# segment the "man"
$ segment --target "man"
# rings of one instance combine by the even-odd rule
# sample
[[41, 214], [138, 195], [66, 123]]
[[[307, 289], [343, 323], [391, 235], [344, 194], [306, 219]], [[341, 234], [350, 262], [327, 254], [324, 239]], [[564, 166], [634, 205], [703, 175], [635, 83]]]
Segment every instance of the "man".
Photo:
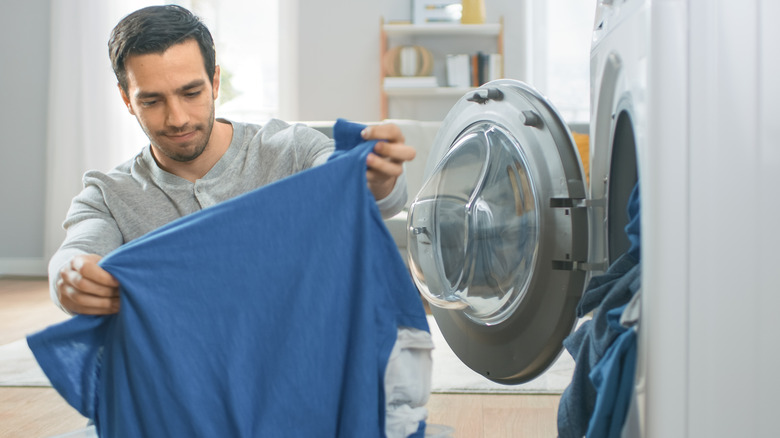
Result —
[[[116, 25], [109, 41], [109, 52], [121, 96], [130, 113], [135, 116], [152, 144], [135, 157], [106, 174], [92, 170], [84, 175], [84, 189], [73, 201], [64, 224], [67, 231], [66, 239], [49, 264], [52, 299], [68, 313], [101, 315], [119, 312], [119, 285], [115, 278], [97, 265], [101, 258], [114, 249], [173, 220], [324, 162], [333, 151], [333, 142], [315, 130], [274, 120], [262, 127], [215, 118], [215, 106], [220, 84], [220, 70], [216, 64], [213, 40], [207, 28], [190, 12], [177, 5], [146, 7], [129, 15]], [[388, 124], [366, 128], [364, 139], [382, 139], [367, 160], [367, 181], [384, 217], [388, 217], [400, 210], [405, 202], [405, 183], [402, 176], [402, 163], [415, 157], [414, 149], [406, 145], [398, 126]]]

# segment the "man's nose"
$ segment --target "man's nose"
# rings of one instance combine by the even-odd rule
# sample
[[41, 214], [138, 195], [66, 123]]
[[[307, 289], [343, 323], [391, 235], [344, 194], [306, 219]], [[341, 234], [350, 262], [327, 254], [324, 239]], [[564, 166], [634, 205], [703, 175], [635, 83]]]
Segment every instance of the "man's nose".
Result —
[[167, 106], [166, 123], [168, 126], [181, 127], [187, 124], [189, 120], [189, 116], [186, 110], [184, 103], [179, 99], [170, 99]]

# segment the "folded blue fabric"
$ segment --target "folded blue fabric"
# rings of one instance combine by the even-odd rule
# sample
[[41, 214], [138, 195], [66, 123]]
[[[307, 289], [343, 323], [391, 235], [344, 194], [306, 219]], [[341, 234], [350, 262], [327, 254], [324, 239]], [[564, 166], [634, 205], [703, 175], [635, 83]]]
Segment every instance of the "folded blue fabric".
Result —
[[335, 127], [338, 149], [329, 162], [176, 221], [119, 248], [100, 263], [121, 283], [121, 312], [109, 317], [78, 316], [27, 338], [39, 364], [61, 395], [84, 416], [94, 419], [100, 436], [121, 437], [175, 436], [200, 437], [384, 437], [384, 371], [400, 325], [428, 331], [426, 316], [416, 289], [366, 185], [365, 160], [375, 142], [362, 143], [359, 133], [362, 128], [341, 120]]

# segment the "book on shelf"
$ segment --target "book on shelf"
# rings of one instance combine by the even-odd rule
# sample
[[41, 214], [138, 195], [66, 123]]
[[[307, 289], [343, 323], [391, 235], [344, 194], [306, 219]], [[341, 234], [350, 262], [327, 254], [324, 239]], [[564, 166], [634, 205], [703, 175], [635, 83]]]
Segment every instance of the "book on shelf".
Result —
[[488, 55], [487, 80], [488, 81], [504, 78], [504, 70], [503, 55], [498, 53], [492, 53]]
[[438, 87], [439, 85], [435, 76], [401, 76], [397, 77], [389, 76], [384, 78], [384, 88], [417, 88]]
[[471, 57], [467, 54], [453, 54], [446, 57], [446, 64], [447, 86], [452, 87], [470, 87], [472, 83], [471, 76]]
[[451, 87], [478, 87], [483, 84], [503, 77], [503, 58], [501, 54], [480, 52], [471, 55], [463, 54], [447, 55], [446, 65], [447, 71], [447, 85]]
[[503, 77], [503, 58], [501, 54], [493, 53], [490, 54], [482, 52], [478, 52], [472, 56], [472, 68], [471, 72], [472, 86], [477, 87], [493, 80], [499, 79]]

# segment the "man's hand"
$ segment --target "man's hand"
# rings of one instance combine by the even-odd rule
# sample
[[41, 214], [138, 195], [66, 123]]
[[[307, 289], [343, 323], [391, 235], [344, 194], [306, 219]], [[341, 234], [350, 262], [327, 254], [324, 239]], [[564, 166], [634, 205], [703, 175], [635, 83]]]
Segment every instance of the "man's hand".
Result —
[[393, 124], [383, 124], [368, 127], [361, 132], [364, 140], [382, 140], [377, 143], [372, 153], [368, 155], [367, 162], [368, 169], [367, 176], [368, 185], [376, 200], [381, 200], [391, 193], [395, 185], [397, 178], [403, 173], [403, 162], [412, 160], [417, 153], [411, 146], [404, 144], [405, 139], [399, 127]]
[[110, 274], [101, 268], [98, 264], [102, 257], [94, 254], [76, 256], [71, 259], [70, 263], [60, 270], [56, 284], [57, 295], [62, 306], [70, 312], [78, 314], [103, 315], [117, 313], [119, 309], [119, 282]]

